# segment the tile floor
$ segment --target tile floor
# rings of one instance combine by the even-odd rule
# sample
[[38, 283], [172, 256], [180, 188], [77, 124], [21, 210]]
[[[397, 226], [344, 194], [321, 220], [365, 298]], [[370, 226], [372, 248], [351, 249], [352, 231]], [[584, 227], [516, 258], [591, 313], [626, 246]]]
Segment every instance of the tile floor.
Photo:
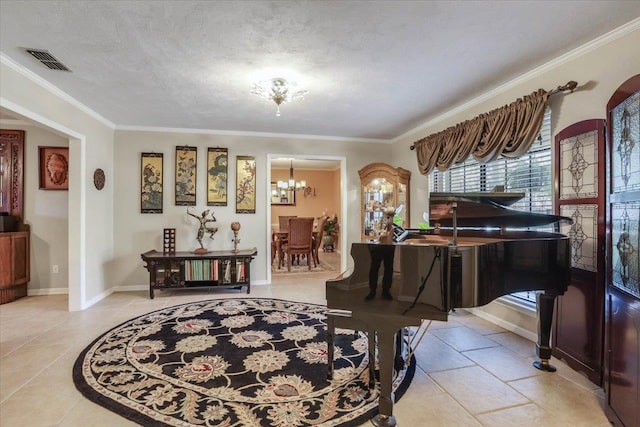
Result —
[[[438, 426], [519, 426], [578, 426], [601, 427], [610, 426], [602, 410], [603, 392], [580, 374], [573, 371], [560, 361], [552, 361], [559, 369], [555, 374], [541, 372], [530, 366], [535, 354], [535, 344], [464, 311], [459, 309], [447, 322], [434, 322], [416, 353], [418, 368], [408, 391], [393, 409], [400, 427]], [[244, 297], [245, 293], [187, 290], [157, 292], [155, 300], [149, 300], [147, 292], [117, 292], [83, 312], [68, 312], [66, 295], [28, 297], [0, 306], [0, 425], [4, 427], [21, 426], [126, 426], [134, 424], [84, 398], [74, 387], [71, 375], [72, 366], [78, 354], [97, 336], [116, 325], [135, 316], [164, 307], [202, 299], [232, 297]], [[327, 278], [334, 277], [335, 273], [278, 275], [273, 284], [252, 287], [251, 297], [277, 298], [325, 304], [324, 282]], [[325, 260], [337, 260], [338, 254], [322, 254]]]

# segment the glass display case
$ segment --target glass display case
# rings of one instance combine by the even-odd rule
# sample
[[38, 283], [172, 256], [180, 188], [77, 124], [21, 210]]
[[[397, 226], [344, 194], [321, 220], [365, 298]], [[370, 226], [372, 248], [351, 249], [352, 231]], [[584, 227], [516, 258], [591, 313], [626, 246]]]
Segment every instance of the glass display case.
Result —
[[409, 185], [411, 172], [402, 168], [396, 168], [383, 163], [373, 163], [364, 167], [358, 172], [361, 180], [361, 225], [362, 241], [378, 239], [380, 231], [384, 228], [384, 209], [396, 209], [402, 206], [393, 219], [397, 224], [405, 227], [409, 227]]

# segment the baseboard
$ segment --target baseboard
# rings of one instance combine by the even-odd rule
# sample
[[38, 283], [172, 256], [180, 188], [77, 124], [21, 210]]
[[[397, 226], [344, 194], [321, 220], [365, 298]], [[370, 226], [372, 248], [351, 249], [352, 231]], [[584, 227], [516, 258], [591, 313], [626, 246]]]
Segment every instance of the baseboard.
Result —
[[[538, 337], [537, 332], [531, 331], [516, 324], [496, 316], [479, 308], [468, 308], [467, 310], [473, 314], [520, 336], [533, 342], [537, 342]], [[500, 301], [499, 303], [514, 311], [519, 316], [524, 316], [531, 317], [530, 310], [519, 309], [510, 304]]]
[[68, 294], [69, 292], [68, 288], [46, 288], [42, 289], [28, 289], [27, 291], [27, 295], [30, 296], [40, 296], [55, 295]]
[[103, 299], [107, 297], [114, 292], [114, 288], [110, 288], [99, 294], [90, 300], [86, 301], [82, 308], [82, 310], [86, 309], [90, 307]]

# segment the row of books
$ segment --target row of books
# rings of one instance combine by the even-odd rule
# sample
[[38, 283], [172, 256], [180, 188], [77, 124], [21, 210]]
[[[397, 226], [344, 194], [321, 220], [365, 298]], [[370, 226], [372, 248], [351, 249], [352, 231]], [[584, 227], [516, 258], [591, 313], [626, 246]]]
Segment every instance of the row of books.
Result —
[[232, 260], [222, 260], [213, 259], [209, 260], [185, 260], [185, 281], [217, 281], [225, 283], [245, 282], [245, 266], [243, 261], [236, 261], [235, 276], [235, 281], [232, 277]]

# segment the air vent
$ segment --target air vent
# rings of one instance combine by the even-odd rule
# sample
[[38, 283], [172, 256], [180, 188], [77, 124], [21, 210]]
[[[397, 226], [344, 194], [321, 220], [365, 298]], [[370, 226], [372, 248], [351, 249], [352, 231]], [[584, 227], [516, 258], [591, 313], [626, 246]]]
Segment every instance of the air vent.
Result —
[[54, 70], [68, 71], [72, 71], [52, 55], [46, 50], [33, 49], [25, 48], [26, 52], [28, 53], [43, 64], [48, 68]]

